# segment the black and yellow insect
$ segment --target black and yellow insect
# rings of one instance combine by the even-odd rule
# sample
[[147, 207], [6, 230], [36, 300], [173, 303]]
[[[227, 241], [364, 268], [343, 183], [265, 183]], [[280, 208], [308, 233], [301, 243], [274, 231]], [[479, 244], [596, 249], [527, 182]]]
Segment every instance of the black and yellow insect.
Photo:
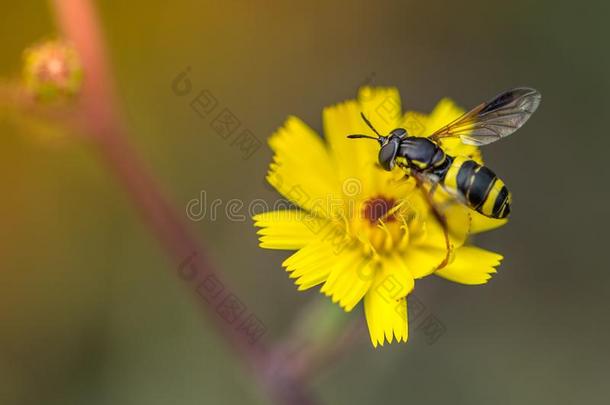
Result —
[[390, 171], [395, 166], [401, 167], [414, 177], [420, 187], [425, 183], [430, 185], [430, 197], [439, 185], [459, 201], [474, 210], [488, 217], [495, 218], [505, 218], [509, 215], [511, 206], [511, 195], [504, 183], [488, 168], [466, 157], [448, 155], [441, 146], [443, 138], [459, 138], [462, 143], [479, 146], [491, 143], [510, 135], [523, 125], [537, 108], [541, 100], [540, 92], [530, 88], [516, 88], [497, 95], [491, 100], [481, 104], [452, 122], [436, 131], [427, 137], [410, 136], [404, 128], [395, 129], [385, 136], [380, 135], [362, 113], [362, 117], [368, 126], [377, 134], [377, 138], [366, 135], [357, 134], [347, 136], [351, 138], [368, 138], [378, 140], [381, 147], [378, 158], [379, 162], [383, 169]]

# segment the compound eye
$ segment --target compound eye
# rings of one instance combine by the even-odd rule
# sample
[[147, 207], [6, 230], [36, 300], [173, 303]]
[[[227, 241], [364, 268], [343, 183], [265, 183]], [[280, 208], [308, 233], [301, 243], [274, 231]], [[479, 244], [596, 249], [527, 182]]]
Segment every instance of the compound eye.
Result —
[[392, 131], [392, 135], [394, 135], [402, 138], [403, 137], [407, 135], [407, 131], [403, 128], [397, 128]]
[[391, 140], [380, 149], [378, 157], [379, 163], [385, 171], [391, 171], [394, 166], [394, 161], [398, 152], [399, 142], [398, 140]]

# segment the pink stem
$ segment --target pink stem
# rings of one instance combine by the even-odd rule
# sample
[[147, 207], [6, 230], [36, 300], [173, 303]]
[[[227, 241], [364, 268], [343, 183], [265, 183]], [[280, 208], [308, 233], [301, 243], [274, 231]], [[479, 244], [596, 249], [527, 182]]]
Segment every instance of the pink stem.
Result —
[[[73, 44], [81, 58], [85, 75], [80, 103], [83, 125], [92, 136], [103, 159], [127, 192], [151, 229], [175, 264], [177, 269], [183, 267], [185, 260], [189, 260], [189, 275], [185, 278], [195, 287], [198, 298], [207, 298], [201, 288], [201, 280], [212, 278], [226, 287], [227, 283], [222, 280], [209, 261], [202, 246], [189, 230], [181, 216], [174, 210], [149, 173], [128, 141], [126, 131], [115, 105], [117, 105], [102, 38], [95, 13], [90, 1], [84, 0], [52, 0], [57, 20], [65, 35]], [[216, 314], [212, 313], [210, 317], [232, 347], [253, 372], [255, 378], [276, 402], [282, 404], [314, 404], [313, 400], [302, 384], [277, 370], [269, 370], [269, 351], [260, 343], [252, 344], [248, 336]], [[208, 312], [216, 312], [206, 299], [202, 299]]]

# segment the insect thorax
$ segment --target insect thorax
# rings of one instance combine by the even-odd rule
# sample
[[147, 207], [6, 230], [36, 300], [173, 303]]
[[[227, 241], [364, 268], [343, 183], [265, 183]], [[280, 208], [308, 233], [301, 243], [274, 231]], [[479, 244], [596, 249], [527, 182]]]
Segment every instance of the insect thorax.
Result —
[[420, 137], [407, 137], [401, 142], [396, 161], [399, 165], [404, 164], [414, 167], [422, 171], [441, 167], [445, 163], [447, 156], [442, 149], [437, 144], [426, 138]]

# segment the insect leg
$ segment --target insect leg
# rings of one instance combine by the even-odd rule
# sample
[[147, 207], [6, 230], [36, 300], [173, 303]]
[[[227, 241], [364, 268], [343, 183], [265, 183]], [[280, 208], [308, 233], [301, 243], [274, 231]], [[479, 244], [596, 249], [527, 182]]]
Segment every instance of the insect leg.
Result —
[[432, 210], [434, 216], [444, 229], [446, 234], [448, 229], [447, 221], [445, 217], [441, 212], [441, 211], [436, 203], [433, 199], [434, 191], [435, 193], [438, 183], [432, 183], [430, 190], [426, 191], [424, 184], [424, 180], [421, 175], [417, 174], [417, 172], [413, 171], [414, 177], [416, 181], [416, 184], [423, 194]]
[[449, 235], [449, 229], [446, 218], [441, 212], [433, 199], [433, 195], [439, 183], [432, 183], [430, 190], [428, 192], [424, 186], [425, 178], [415, 170], [411, 170], [416, 181], [416, 185], [421, 191], [430, 207], [435, 218], [442, 227], [444, 236], [447, 253], [443, 261], [439, 264], [438, 269], [445, 267], [449, 262], [452, 250], [452, 246]]

